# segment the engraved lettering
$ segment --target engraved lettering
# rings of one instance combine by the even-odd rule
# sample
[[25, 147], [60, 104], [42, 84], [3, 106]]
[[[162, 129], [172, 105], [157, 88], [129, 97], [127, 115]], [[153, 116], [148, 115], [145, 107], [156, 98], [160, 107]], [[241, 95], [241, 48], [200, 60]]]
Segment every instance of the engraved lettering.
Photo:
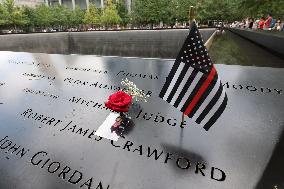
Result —
[[133, 152], [138, 151], [141, 156], [142, 154], [142, 145], [139, 145], [138, 148], [134, 149]]
[[[220, 169], [213, 167], [211, 169], [211, 179], [218, 181], [224, 181], [226, 179], [226, 175], [225, 172]], [[215, 178], [214, 176], [215, 170], [218, 170], [221, 174], [221, 178], [219, 177], [220, 178]]]
[[[52, 162], [48, 167], [48, 169], [47, 169], [49, 173], [55, 173], [60, 167], [60, 163], [58, 162]], [[55, 165], [54, 169], [52, 171], [50, 170], [53, 165]]]
[[[71, 168], [67, 166], [66, 165], [60, 173], [59, 173], [58, 177], [59, 177], [63, 179], [67, 178], [66, 177], [66, 173], [68, 173], [71, 169]], [[62, 177], [61, 176], [62, 174]]]
[[37, 158], [39, 156], [43, 156], [43, 157], [47, 155], [49, 153], [42, 151], [38, 152], [31, 158], [31, 163], [34, 165], [39, 165], [42, 161], [42, 159], [38, 160], [40, 161], [35, 162], [35, 158]]
[[127, 147], [128, 151], [131, 151], [129, 147], [134, 145], [133, 144], [131, 141], [127, 141], [124, 146], [123, 149], [126, 149]]
[[150, 157], [154, 154], [155, 161], [156, 160], [160, 159], [159, 158], [163, 153], [163, 152], [162, 150], [158, 156], [158, 153], [156, 149], [154, 149], [151, 153], [151, 149], [149, 146], [147, 150], [148, 150], [147, 158], [148, 157]]
[[[190, 161], [186, 158], [182, 157], [180, 158], [178, 158], [176, 162], [176, 164], [179, 168], [184, 169], [188, 169], [191, 165]], [[185, 160], [183, 162], [185, 161], [187, 163], [182, 163], [182, 164], [186, 164], [182, 166], [181, 163], [180, 162], [181, 160]]]
[[75, 170], [71, 177], [69, 178], [68, 182], [74, 184], [80, 183], [78, 182], [82, 179], [83, 175], [82, 173], [76, 170]]
[[23, 147], [16, 155], [20, 154], [21, 158], [29, 151], [29, 149], [25, 150]]
[[164, 163], [168, 163], [168, 160], [173, 160], [173, 157], [172, 159], [173, 155], [172, 153], [167, 153]]
[[205, 165], [202, 163], [197, 162], [195, 172], [197, 175], [199, 171], [200, 172], [201, 172], [202, 175], [205, 176], [204, 171], [203, 173], [202, 169], [205, 169]]

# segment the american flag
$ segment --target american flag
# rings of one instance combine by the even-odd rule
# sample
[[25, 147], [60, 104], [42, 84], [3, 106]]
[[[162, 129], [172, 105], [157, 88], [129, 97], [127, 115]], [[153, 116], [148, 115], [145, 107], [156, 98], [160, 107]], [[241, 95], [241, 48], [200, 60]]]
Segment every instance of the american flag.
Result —
[[197, 123], [202, 125], [207, 132], [221, 115], [226, 107], [228, 99], [220, 79], [204, 45], [200, 34], [195, 23], [193, 22], [189, 33], [177, 57], [173, 66], [159, 95], [159, 97], [171, 104]]

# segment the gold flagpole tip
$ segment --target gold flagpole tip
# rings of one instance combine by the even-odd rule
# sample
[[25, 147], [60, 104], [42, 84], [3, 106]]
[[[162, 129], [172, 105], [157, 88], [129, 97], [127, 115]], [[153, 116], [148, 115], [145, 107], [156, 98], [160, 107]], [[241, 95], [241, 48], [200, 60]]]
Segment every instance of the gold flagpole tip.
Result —
[[194, 10], [194, 6], [190, 6], [189, 15], [189, 20], [190, 26], [191, 24], [194, 20], [195, 19]]

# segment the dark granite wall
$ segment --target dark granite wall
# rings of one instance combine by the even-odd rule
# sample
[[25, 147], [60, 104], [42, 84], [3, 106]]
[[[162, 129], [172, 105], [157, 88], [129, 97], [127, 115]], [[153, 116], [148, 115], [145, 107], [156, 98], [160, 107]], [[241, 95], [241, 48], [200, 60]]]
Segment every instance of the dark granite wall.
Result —
[[[188, 31], [187, 29], [178, 29], [174, 30], [146, 30], [124, 31], [105, 31], [83, 32], [77, 32], [51, 33], [29, 34], [5, 35], [0, 36], [0, 51], [15, 51], [34, 52], [62, 54], [88, 54], [101, 55], [135, 57], [147, 57], [170, 58], [175, 58], [179, 50], [183, 43]], [[201, 29], [200, 31], [205, 41], [212, 35], [215, 29]]]
[[283, 36], [270, 34], [266, 32], [255, 31], [239, 29], [234, 29], [230, 28], [229, 30], [234, 33], [251, 41], [272, 51], [282, 56], [284, 56], [284, 48], [283, 46], [284, 42], [284, 38]]

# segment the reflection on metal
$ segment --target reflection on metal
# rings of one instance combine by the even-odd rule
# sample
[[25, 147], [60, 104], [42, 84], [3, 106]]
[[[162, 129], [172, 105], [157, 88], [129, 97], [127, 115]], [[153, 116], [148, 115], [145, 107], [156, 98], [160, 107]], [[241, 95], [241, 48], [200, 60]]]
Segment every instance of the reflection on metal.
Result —
[[[71, 189], [88, 188], [88, 179], [93, 178], [91, 188], [128, 189], [153, 188], [185, 188], [189, 186], [193, 188], [227, 189], [254, 188], [261, 182], [279, 189], [282, 177], [275, 179], [278, 173], [279, 167], [283, 167], [283, 158], [279, 158], [283, 152], [283, 144], [284, 103], [283, 99], [284, 79], [284, 69], [262, 68], [243, 66], [216, 65], [217, 70], [225, 85], [230, 101], [226, 110], [212, 130], [206, 132], [186, 116], [181, 133], [181, 113], [160, 99], [158, 95], [174, 60], [89, 56], [36, 54], [17, 52], [0, 52], [0, 81], [6, 85], [0, 87], [1, 106], [0, 111], [0, 188], [52, 188]], [[115, 142], [95, 135], [95, 133], [111, 112], [104, 107], [104, 101], [116, 90], [124, 76], [121, 71], [140, 88], [152, 92], [147, 103], [140, 103], [129, 112], [136, 127]], [[135, 77], [135, 73], [140, 74], [146, 77]], [[159, 77], [154, 80], [150, 75]], [[60, 174], [65, 169], [65, 175]]]

